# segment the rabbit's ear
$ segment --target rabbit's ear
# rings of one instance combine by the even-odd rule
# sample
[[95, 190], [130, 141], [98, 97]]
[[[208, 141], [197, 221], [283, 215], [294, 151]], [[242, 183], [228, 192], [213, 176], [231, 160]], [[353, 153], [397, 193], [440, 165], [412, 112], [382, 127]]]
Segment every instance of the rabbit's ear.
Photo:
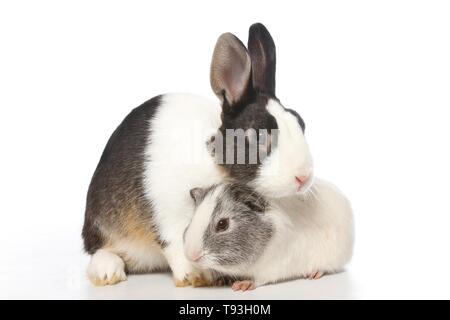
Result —
[[254, 23], [249, 29], [248, 49], [252, 65], [252, 77], [253, 87], [256, 91], [268, 94], [275, 97], [275, 82], [276, 60], [276, 51], [275, 44], [270, 34], [263, 24], [259, 23]]
[[251, 73], [251, 62], [250, 57], [244, 45], [237, 37], [230, 33], [226, 33], [221, 35], [217, 41], [212, 58], [210, 77], [211, 86], [215, 94], [221, 99], [223, 104], [232, 107], [240, 101], [246, 93], [249, 85]]

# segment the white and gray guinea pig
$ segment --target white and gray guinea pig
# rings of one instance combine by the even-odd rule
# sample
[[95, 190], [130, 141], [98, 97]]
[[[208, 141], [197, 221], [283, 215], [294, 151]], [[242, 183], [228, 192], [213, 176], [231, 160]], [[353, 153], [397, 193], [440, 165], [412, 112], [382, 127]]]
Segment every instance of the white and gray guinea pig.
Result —
[[212, 270], [237, 279], [231, 287], [235, 290], [248, 290], [266, 284], [296, 278], [318, 279], [325, 274], [340, 271], [351, 258], [353, 245], [353, 219], [350, 204], [340, 191], [328, 182], [317, 179], [312, 187], [313, 197], [292, 197], [288, 199], [267, 199], [247, 186], [239, 183], [225, 183], [206, 188], [195, 188], [190, 192], [196, 206], [195, 214], [184, 235], [184, 248], [186, 256], [199, 268]]

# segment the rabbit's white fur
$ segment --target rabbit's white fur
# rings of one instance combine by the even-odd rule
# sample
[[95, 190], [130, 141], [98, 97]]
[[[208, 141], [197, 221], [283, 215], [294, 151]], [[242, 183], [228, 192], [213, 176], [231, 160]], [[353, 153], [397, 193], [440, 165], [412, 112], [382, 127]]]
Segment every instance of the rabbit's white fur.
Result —
[[306, 190], [310, 187], [313, 180], [313, 163], [309, 148], [302, 130], [296, 118], [284, 109], [277, 101], [270, 99], [267, 104], [267, 109], [272, 116], [276, 119], [279, 132], [277, 146], [269, 157], [263, 163], [259, 171], [258, 177], [251, 184], [256, 191], [268, 197], [277, 196], [277, 197], [290, 196], [296, 193], [296, 184], [294, 183], [295, 176], [310, 176], [309, 180], [301, 189]]
[[181, 281], [193, 270], [190, 264], [183, 254], [182, 235], [191, 218], [193, 211], [193, 205], [189, 195], [189, 190], [197, 186], [206, 186], [220, 182], [224, 179], [223, 174], [208, 152], [206, 142], [217, 130], [221, 123], [220, 118], [221, 109], [219, 104], [194, 95], [184, 94], [170, 94], [164, 96], [157, 113], [151, 121], [149, 139], [146, 153], [150, 160], [146, 162], [145, 183], [147, 196], [152, 203], [154, 221], [158, 228], [158, 234], [168, 245], [164, 250], [175, 279]]

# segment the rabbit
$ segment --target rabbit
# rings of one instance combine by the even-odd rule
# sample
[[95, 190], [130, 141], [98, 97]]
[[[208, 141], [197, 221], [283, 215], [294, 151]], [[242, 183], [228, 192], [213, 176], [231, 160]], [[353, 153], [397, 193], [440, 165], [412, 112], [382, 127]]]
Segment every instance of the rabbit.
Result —
[[327, 273], [332, 273], [342, 270], [352, 256], [354, 235], [352, 210], [348, 201], [340, 191], [330, 183], [316, 178], [308, 196], [298, 196], [283, 198], [266, 198], [247, 185], [235, 182], [231, 183], [226, 182], [206, 188], [193, 188], [190, 193], [196, 208], [192, 220], [183, 234], [185, 254], [191, 262], [201, 269], [217, 271], [227, 277], [238, 279], [232, 285], [233, 290], [249, 290], [267, 284], [295, 278], [317, 279]]
[[[230, 33], [224, 33], [218, 39], [214, 49], [210, 71], [210, 84], [218, 100], [214, 101], [196, 95], [177, 93], [158, 95], [132, 110], [112, 134], [102, 154], [89, 186], [82, 234], [85, 251], [92, 256], [86, 273], [94, 285], [110, 285], [126, 280], [128, 273], [136, 273], [171, 270], [175, 286], [192, 286], [210, 285], [213, 281], [210, 275], [199, 271], [183, 254], [183, 233], [191, 220], [194, 208], [188, 192], [195, 187], [203, 187], [228, 181], [239, 181], [248, 185], [263, 195], [277, 198], [307, 193], [313, 182], [313, 166], [312, 157], [304, 135], [305, 123], [298, 113], [283, 106], [275, 94], [275, 74], [276, 58], [275, 45], [269, 32], [261, 23], [255, 23], [249, 29], [248, 50], [238, 38]], [[254, 163], [250, 161], [250, 151], [244, 148], [244, 163], [221, 161], [217, 154], [242, 151], [234, 142], [235, 136], [226, 135], [230, 130], [257, 131], [265, 133], [245, 136], [246, 145], [250, 140], [257, 143], [258, 151], [263, 150]], [[218, 139], [222, 141], [223, 149], [216, 143]]]

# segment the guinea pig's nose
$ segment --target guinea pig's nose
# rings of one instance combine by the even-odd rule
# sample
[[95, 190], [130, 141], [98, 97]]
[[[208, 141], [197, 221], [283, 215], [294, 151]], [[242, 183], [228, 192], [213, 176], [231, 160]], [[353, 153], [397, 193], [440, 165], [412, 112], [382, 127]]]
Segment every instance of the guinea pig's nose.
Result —
[[202, 256], [201, 252], [193, 252], [195, 253], [191, 253], [188, 255], [188, 259], [193, 262], [197, 262], [201, 259], [203, 255]]

